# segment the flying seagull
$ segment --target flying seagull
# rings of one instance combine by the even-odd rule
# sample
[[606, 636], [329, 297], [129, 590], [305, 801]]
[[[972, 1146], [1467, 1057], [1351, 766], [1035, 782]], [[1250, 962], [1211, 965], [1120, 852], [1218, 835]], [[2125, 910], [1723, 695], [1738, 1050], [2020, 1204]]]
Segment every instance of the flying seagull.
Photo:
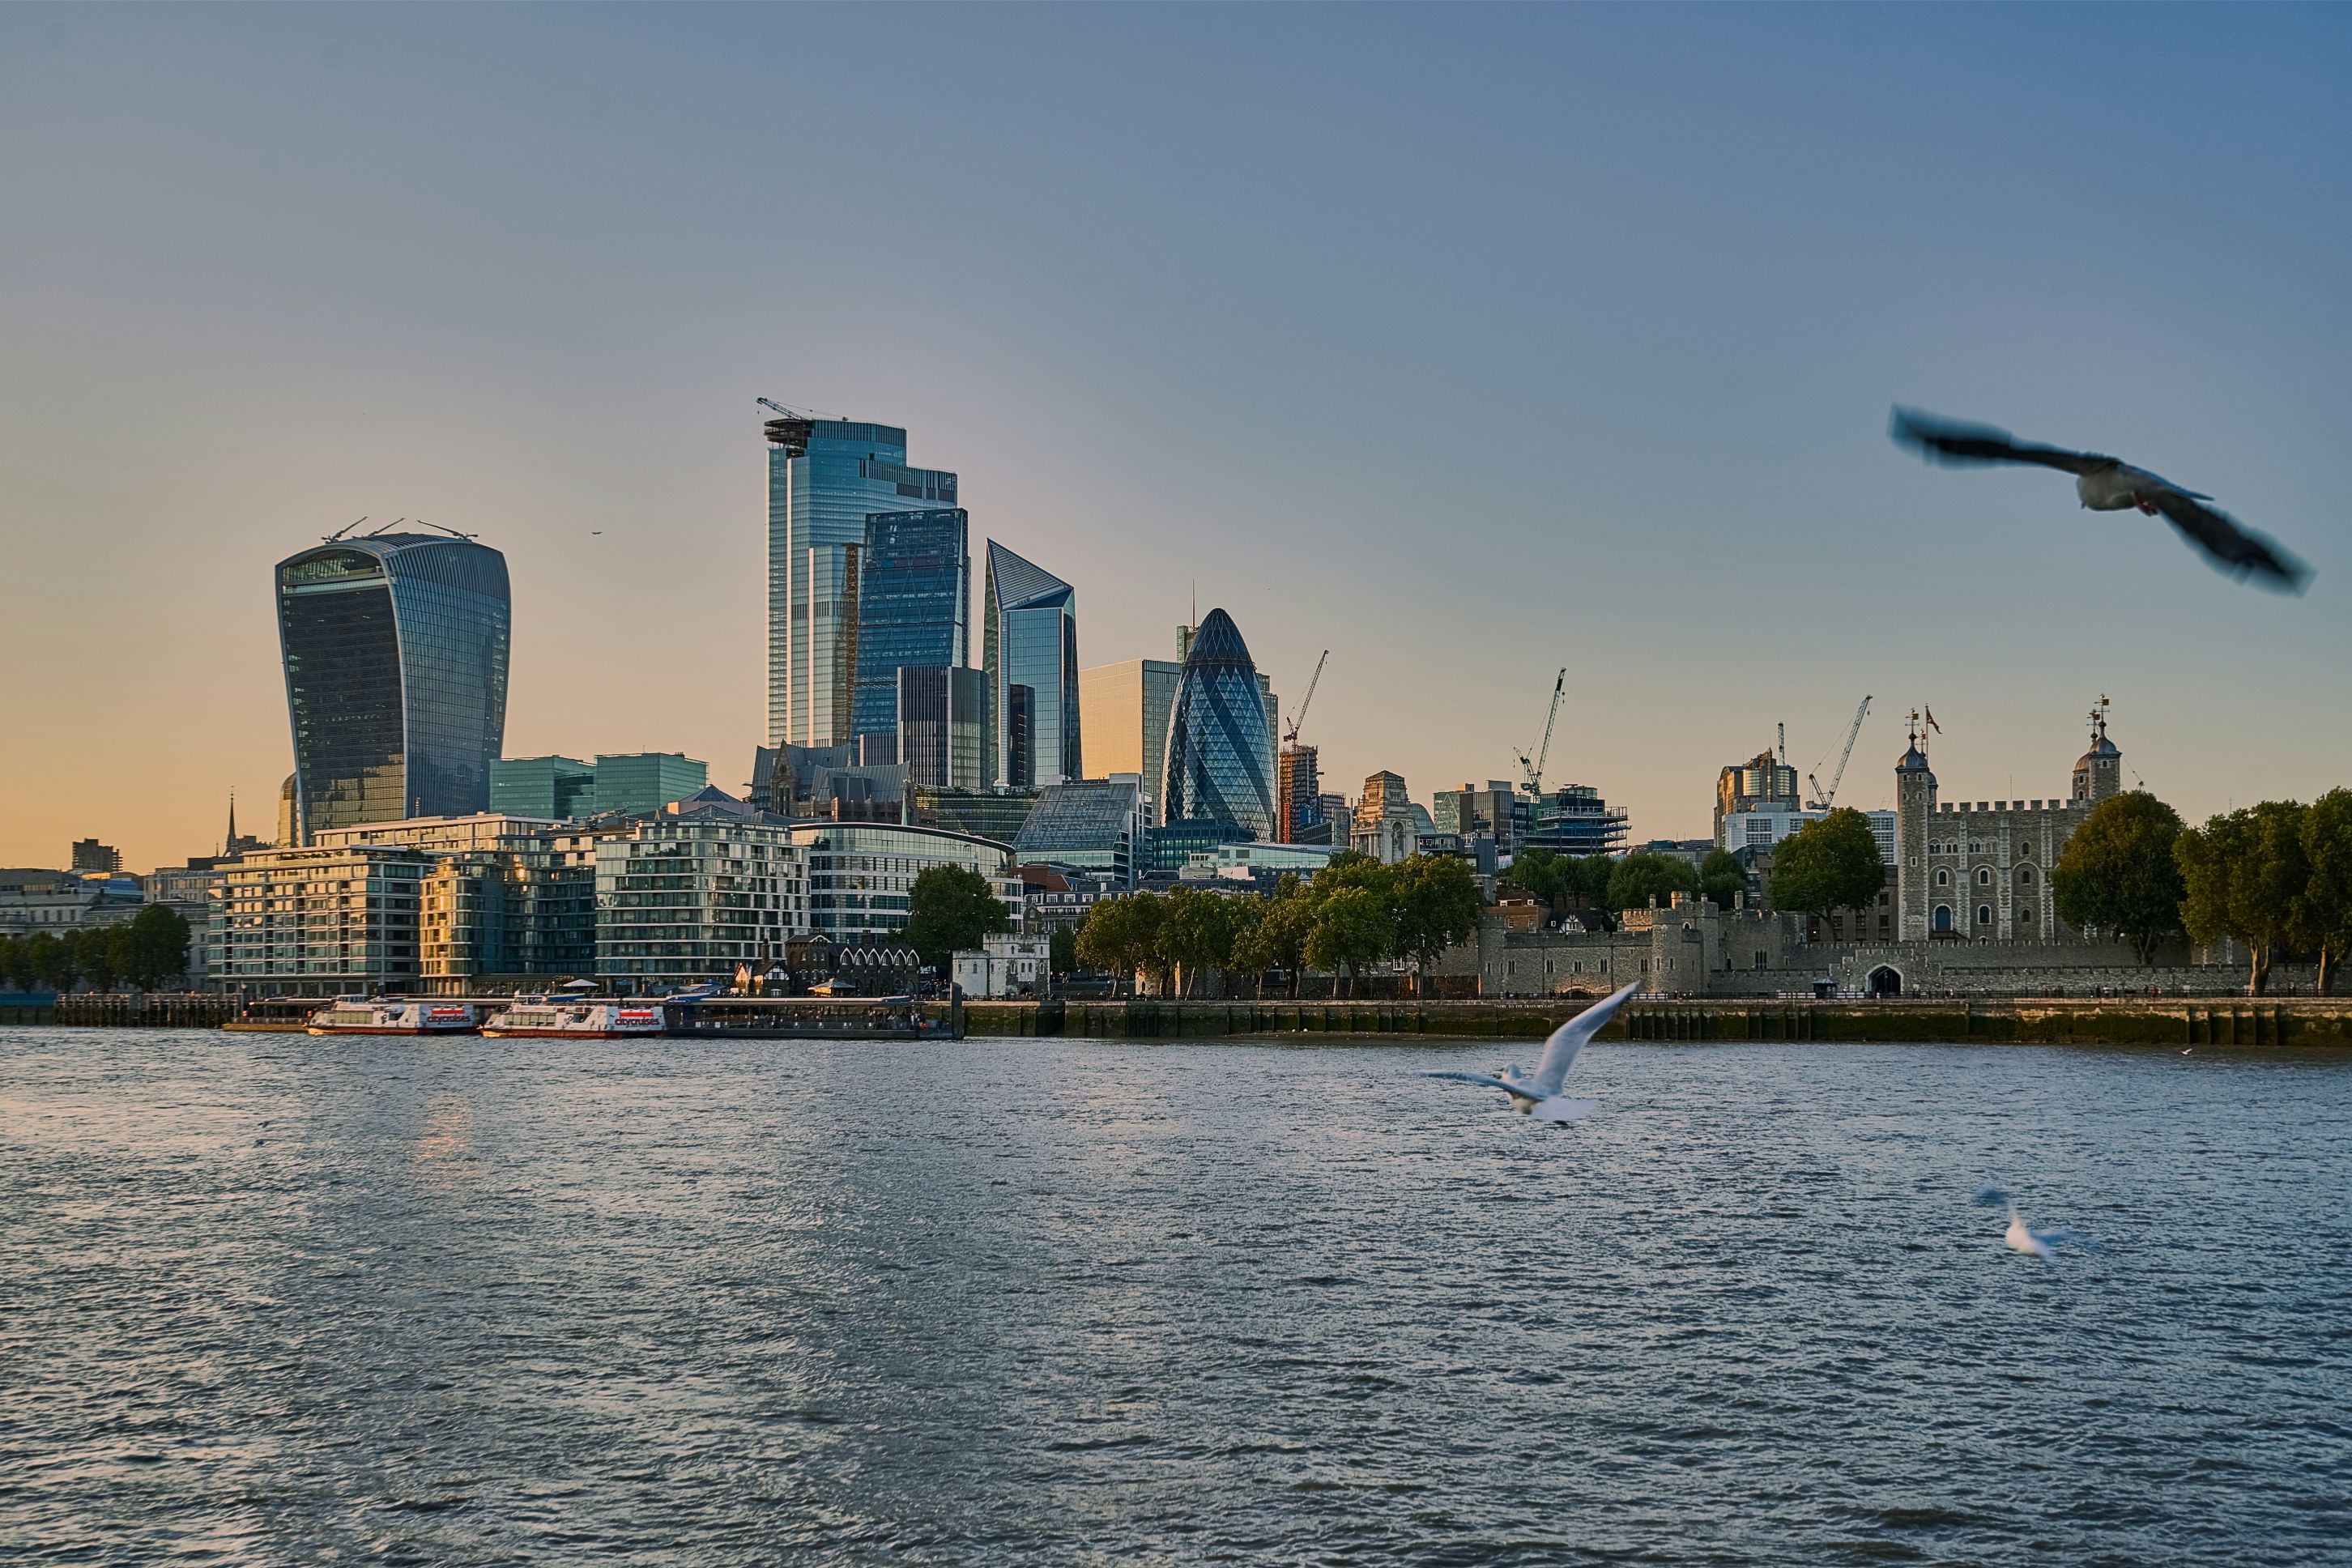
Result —
[[2002, 1238], [2010, 1249], [2045, 1259], [2054, 1259], [2054, 1247], [2063, 1245], [2090, 1245], [2088, 1237], [2071, 1228], [2035, 1232], [2028, 1226], [2011, 1196], [2000, 1188], [1984, 1188], [1973, 1199], [1980, 1206], [2008, 1205], [2009, 1224]]
[[2189, 543], [2202, 551], [2216, 568], [2240, 580], [2251, 576], [2266, 586], [2300, 593], [2309, 574], [2305, 566], [2273, 542], [2207, 503], [2210, 499], [2114, 458], [2016, 440], [2009, 432], [1988, 426], [1948, 422], [1898, 405], [1892, 416], [1891, 435], [1900, 444], [1919, 449], [1928, 460], [1952, 466], [2005, 463], [2032, 464], [2075, 474], [2081, 506], [2104, 512], [2136, 508], [2149, 515], [2163, 514]]
[[1421, 1076], [1467, 1082], [1503, 1089], [1510, 1098], [1512, 1109], [1540, 1121], [1560, 1123], [1579, 1119], [1597, 1109], [1598, 1101], [1561, 1098], [1559, 1093], [1580, 1051], [1610, 1020], [1639, 986], [1638, 981], [1583, 1010], [1550, 1035], [1536, 1071], [1527, 1075], [1516, 1063], [1505, 1068], [1499, 1076], [1454, 1071], [1430, 1071]]

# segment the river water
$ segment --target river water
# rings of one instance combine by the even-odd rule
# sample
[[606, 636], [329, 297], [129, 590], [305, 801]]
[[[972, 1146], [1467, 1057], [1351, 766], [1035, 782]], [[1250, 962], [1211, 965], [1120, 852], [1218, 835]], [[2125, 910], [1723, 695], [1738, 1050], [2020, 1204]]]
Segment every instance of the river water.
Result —
[[[957, 1044], [422, 1042], [20, 1028], [0, 1041], [0, 1554], [24, 1562], [754, 1563], [2345, 1563], [2352, 1539], [2352, 1060], [2011, 1047], [1596, 1046], [1573, 1080], [1602, 1110], [1565, 1131], [1528, 1124], [1484, 1090], [1409, 1076], [1420, 1067], [1490, 1068], [1531, 1047], [973, 1041]], [[2079, 1226], [2104, 1247], [2044, 1263], [2003, 1249], [2005, 1215], [1969, 1203], [1986, 1184], [2015, 1190], [2035, 1224]]]

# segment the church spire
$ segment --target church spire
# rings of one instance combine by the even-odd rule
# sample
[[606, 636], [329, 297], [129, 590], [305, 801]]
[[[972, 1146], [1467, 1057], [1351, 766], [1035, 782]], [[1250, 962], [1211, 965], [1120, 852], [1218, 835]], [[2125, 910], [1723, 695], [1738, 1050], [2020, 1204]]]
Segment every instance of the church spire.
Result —
[[229, 795], [226, 837], [222, 851], [224, 857], [235, 855], [236, 851], [237, 837], [235, 814], [235, 797], [233, 787]]

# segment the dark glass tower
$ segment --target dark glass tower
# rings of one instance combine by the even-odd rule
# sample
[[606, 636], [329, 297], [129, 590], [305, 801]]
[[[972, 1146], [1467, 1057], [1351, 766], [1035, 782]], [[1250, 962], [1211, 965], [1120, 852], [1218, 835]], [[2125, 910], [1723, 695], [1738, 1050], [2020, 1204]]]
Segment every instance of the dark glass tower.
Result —
[[870, 516], [922, 508], [953, 508], [958, 503], [955, 474], [907, 467], [907, 433], [902, 427], [789, 416], [765, 422], [769, 453], [769, 742], [814, 746], [854, 744], [853, 711], [856, 687], [860, 562]]
[[965, 667], [969, 659], [970, 563], [967, 513], [959, 508], [878, 513], [868, 517], [861, 556], [852, 727], [856, 737], [894, 733], [898, 727], [898, 672], [903, 668]]
[[922, 788], [977, 789], [982, 787], [982, 760], [985, 742], [986, 692], [983, 673], [972, 668], [907, 666], [897, 670], [898, 761], [906, 767], [908, 784]]
[[[1082, 778], [1074, 588], [994, 542], [989, 544], [983, 599], [983, 668], [988, 683], [992, 753], [990, 782], [1024, 789]], [[1020, 686], [1030, 689], [1024, 700], [1014, 694]]]
[[1271, 731], [1254, 661], [1234, 622], [1223, 609], [1213, 609], [1190, 639], [1169, 731], [1164, 821], [1171, 826], [1186, 821], [1212, 823], [1241, 838], [1273, 839], [1276, 826]]
[[508, 573], [501, 552], [463, 538], [387, 533], [331, 542], [288, 558], [275, 569], [278, 619], [295, 761], [297, 835], [305, 842], [315, 830], [418, 816], [462, 815], [488, 809], [491, 765], [501, 754], [508, 676], [510, 611]]

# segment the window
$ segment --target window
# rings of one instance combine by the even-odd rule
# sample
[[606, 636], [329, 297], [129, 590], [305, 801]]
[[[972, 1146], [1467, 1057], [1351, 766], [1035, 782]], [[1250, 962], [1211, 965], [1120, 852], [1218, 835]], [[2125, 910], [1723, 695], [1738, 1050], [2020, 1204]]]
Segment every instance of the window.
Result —
[[1935, 874], [1935, 886], [1943, 887], [1949, 885], [1949, 874], [1948, 870], [1938, 868]]
[[1952, 911], [1949, 906], [1940, 904], [1935, 907], [1932, 924], [1933, 930], [1938, 932], [1948, 932], [1953, 929]]
[[1980, 926], [1989, 925], [1991, 921], [1991, 910], [1990, 905], [1979, 905], [1977, 911], [1977, 923]]
[[1979, 868], [1977, 874], [1977, 881], [1979, 886], [1988, 886], [1991, 884], [1992, 877], [1990, 869], [1987, 868]]
[[2017, 879], [2020, 886], [2031, 886], [2033, 880], [2033, 873], [2030, 867], [2019, 868]]

